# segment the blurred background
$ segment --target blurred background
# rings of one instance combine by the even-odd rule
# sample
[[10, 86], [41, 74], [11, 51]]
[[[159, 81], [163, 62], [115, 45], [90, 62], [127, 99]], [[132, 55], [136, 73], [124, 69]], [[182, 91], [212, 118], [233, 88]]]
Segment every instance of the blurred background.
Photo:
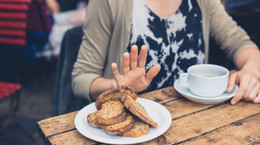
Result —
[[[66, 54], [71, 52], [68, 46], [73, 47], [73, 49], [78, 50], [80, 41], [70, 44], [67, 42], [74, 42], [73, 38], [80, 39], [83, 34], [81, 30], [85, 17], [85, 11], [87, 8], [87, 0], [0, 0], [0, 124], [0, 145], [36, 144], [39, 145], [44, 144], [37, 131], [36, 122], [46, 118], [76, 110], [80, 108], [61, 109], [66, 102], [60, 102], [60, 96], [63, 96], [64, 90], [69, 91], [69, 95], [73, 96], [70, 88], [65, 89], [64, 84], [70, 84], [70, 74], [75, 58], [67, 59]], [[225, 7], [227, 12], [239, 25], [245, 29], [255, 43], [260, 47], [260, 0], [220, 0]], [[220, 64], [233, 70], [234, 66], [231, 61], [225, 58], [225, 54], [219, 50], [218, 44], [211, 40], [210, 59], [210, 63]], [[63, 67], [70, 70], [65, 73]], [[223, 58], [219, 62], [219, 57]], [[69, 64], [69, 67], [64, 67]], [[64, 62], [69, 60], [70, 62]]]
[[64, 33], [69, 29], [74, 27], [83, 25], [85, 18], [85, 12], [87, 1], [83, 0], [0, 0], [0, 124], [0, 144], [3, 145], [33, 144], [38, 145], [44, 144], [37, 131], [36, 122], [43, 119], [56, 115], [54, 111], [55, 102], [54, 101], [55, 92], [56, 72], [60, 55], [60, 49]]

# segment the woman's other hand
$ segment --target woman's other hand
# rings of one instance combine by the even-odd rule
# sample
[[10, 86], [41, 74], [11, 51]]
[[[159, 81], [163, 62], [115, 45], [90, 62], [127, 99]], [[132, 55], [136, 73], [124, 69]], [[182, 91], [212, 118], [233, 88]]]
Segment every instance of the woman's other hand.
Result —
[[251, 101], [255, 103], [260, 103], [260, 52], [258, 48], [252, 48], [247, 48], [243, 49], [237, 54], [235, 59], [235, 63], [239, 71], [230, 74], [228, 89], [227, 91], [230, 92], [234, 89], [236, 83], [237, 84], [239, 85], [239, 88], [236, 94], [231, 101], [231, 104], [235, 104], [240, 100], [242, 99], [247, 101]]
[[239, 88], [236, 94], [231, 101], [231, 104], [235, 104], [240, 100], [242, 99], [246, 101], [251, 101], [254, 103], [260, 103], [260, 83], [259, 79], [255, 73], [251, 70], [254, 70], [254, 68], [250, 68], [252, 69], [242, 69], [239, 71], [232, 72], [230, 75], [229, 82], [229, 86], [227, 91], [230, 92], [233, 90], [236, 84], [239, 84]]
[[146, 62], [147, 54], [148, 51], [146, 46], [144, 44], [141, 48], [139, 56], [138, 53], [138, 48], [135, 44], [131, 48], [130, 56], [128, 52], [124, 53], [122, 62], [121, 66], [121, 70], [122, 74], [119, 73], [118, 68], [116, 63], [111, 63], [111, 68], [115, 81], [112, 86], [112, 88], [120, 88], [123, 86], [127, 86], [131, 88], [134, 92], [140, 92], [146, 89], [150, 83], [153, 78], [157, 75], [161, 68], [159, 64], [154, 65], [148, 72], [146, 72], [145, 67]]

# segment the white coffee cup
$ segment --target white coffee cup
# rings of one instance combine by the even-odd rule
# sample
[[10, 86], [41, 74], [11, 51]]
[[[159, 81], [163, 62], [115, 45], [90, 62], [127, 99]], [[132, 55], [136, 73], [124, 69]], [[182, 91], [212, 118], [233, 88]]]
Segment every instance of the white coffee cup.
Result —
[[190, 91], [196, 95], [203, 97], [211, 97], [218, 96], [224, 93], [227, 89], [229, 73], [229, 70], [224, 67], [218, 65], [210, 64], [197, 64], [199, 65], [194, 65], [189, 67], [186, 73], [181, 74], [180, 77], [179, 81], [180, 85], [188, 87]]

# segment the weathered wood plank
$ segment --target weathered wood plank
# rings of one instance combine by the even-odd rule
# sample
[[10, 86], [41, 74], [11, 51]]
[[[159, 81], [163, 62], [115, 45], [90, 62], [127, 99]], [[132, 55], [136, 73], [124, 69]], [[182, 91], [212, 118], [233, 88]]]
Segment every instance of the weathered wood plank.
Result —
[[46, 138], [50, 136], [64, 132], [75, 128], [74, 123], [74, 119], [78, 111], [74, 111], [76, 112], [73, 112], [66, 114], [50, 118], [42, 120], [38, 122], [37, 123], [38, 127], [42, 132], [42, 133]]
[[220, 129], [216, 131], [201, 137], [194, 139], [191, 141], [184, 143], [185, 145], [204, 144], [208, 144], [206, 145], [213, 144], [224, 144], [222, 145], [233, 143], [231, 144], [240, 145], [251, 144], [256, 143], [259, 139], [260, 141], [260, 114], [257, 115], [252, 117], [230, 125], [226, 127]]
[[169, 110], [173, 119], [177, 119], [179, 117], [186, 115], [188, 115], [195, 112], [209, 108], [213, 107], [211, 106], [217, 106], [215, 105], [206, 105], [202, 104], [194, 103], [188, 100], [181, 98], [162, 104]]
[[[39, 128], [40, 128], [46, 137], [61, 133], [62, 133], [75, 128], [74, 123], [74, 119], [77, 113], [77, 111], [68, 114], [55, 117], [54, 117], [40, 121], [38, 123]], [[200, 110], [211, 107], [213, 105], [205, 105], [193, 103], [187, 100], [182, 99], [178, 99], [173, 101], [165, 103], [164, 105], [170, 112], [173, 118], [176, 118], [186, 114], [193, 113]], [[185, 107], [185, 106], [189, 106], [190, 107]]]
[[[187, 100], [183, 99], [178, 99], [173, 101], [165, 103], [164, 105], [171, 113], [174, 118], [177, 118], [183, 115], [189, 114], [189, 112], [191, 116], [194, 112], [196, 112], [200, 110], [204, 110], [204, 112], [207, 108], [211, 108], [213, 106], [211, 105], [205, 105], [193, 103]], [[76, 131], [74, 130], [67, 132], [66, 133], [67, 128], [63, 128], [65, 129], [59, 134], [55, 134], [51, 137], [52, 139], [51, 141], [49, 138], [50, 142], [54, 143], [56, 142], [55, 140], [56, 136], [58, 138], [66, 138], [66, 140], [70, 140], [70, 143], [76, 144], [78, 142], [73, 142], [74, 140], [77, 141], [77, 139], [76, 140], [74, 135], [74, 139], [68, 139], [72, 137], [70, 133]], [[159, 142], [163, 141], [164, 136], [162, 136], [159, 139], [155, 140], [157, 145], [158, 141]], [[69, 114], [67, 115], [76, 116], [73, 114]], [[81, 138], [77, 138], [80, 140], [82, 140]], [[61, 118], [60, 118], [61, 120], [63, 119]], [[50, 119], [49, 121], [51, 121]], [[48, 123], [47, 125], [49, 125]], [[47, 128], [49, 128], [48, 126]], [[61, 126], [60, 128], [62, 128]], [[188, 106], [190, 107], [187, 107]]]
[[50, 143], [54, 145], [92, 145], [96, 144], [96, 142], [87, 138], [82, 135], [76, 130], [74, 130], [61, 134], [56, 135], [49, 138]]
[[[46, 137], [56, 134], [58, 134], [75, 128], [74, 123], [74, 119], [78, 111], [76, 111], [71, 113], [70, 113], [54, 117], [42, 120], [38, 122], [37, 123], [37, 124], [39, 128]], [[179, 95], [174, 91], [173, 87], [169, 87], [165, 88], [155, 91], [155, 93], [146, 93], [139, 96], [145, 98], [146, 98], [160, 102], [165, 102], [176, 99]]]
[[[233, 122], [240, 120], [252, 115], [256, 114], [260, 112], [260, 105], [241, 101], [237, 104], [233, 106], [229, 104], [225, 104], [214, 108], [202, 111], [189, 116], [178, 119], [173, 121], [168, 131], [163, 135], [166, 143], [171, 144], [180, 143], [203, 134], [206, 134], [213, 130], [215, 130], [224, 126], [228, 125]], [[146, 143], [153, 144], [157, 144], [157, 140], [155, 139]]]
[[258, 104], [249, 103], [245, 102], [239, 102], [239, 103], [233, 106], [229, 104], [225, 104], [211, 109], [200, 112], [190, 116], [173, 121], [171, 128], [167, 131], [166, 136], [169, 142], [171, 143], [175, 143], [183, 141], [187, 139], [210, 131], [215, 129], [226, 125], [236, 121], [260, 112], [260, 105]]
[[138, 95], [139, 97], [149, 99], [159, 103], [164, 103], [169, 101], [174, 100], [179, 97], [181, 96], [175, 91], [176, 90], [172, 87], [167, 87], [165, 88], [164, 88], [150, 92]]
[[[65, 138], [65, 139], [62, 144], [65, 143], [78, 143], [78, 139], [82, 141], [82, 136], [75, 135], [79, 133], [76, 131], [78, 133], [72, 133], [76, 130], [73, 122], [77, 112], [72, 112], [74, 113], [70, 113], [65, 116], [63, 115], [41, 121], [38, 123], [47, 138], [46, 139], [53, 144], [63, 139], [61, 138]], [[213, 105], [209, 105], [195, 104], [187, 100], [179, 99], [172, 101], [164, 104], [166, 107], [171, 113], [174, 118], [179, 117], [186, 114], [195, 112], [212, 106]], [[66, 123], [70, 125], [64, 125], [64, 120], [66, 120]], [[88, 141], [83, 141], [89, 143], [88, 139]], [[57, 137], [58, 141], [55, 140]], [[189, 107], [184, 107], [186, 106], [191, 106]], [[72, 120], [67, 120], [68, 118]], [[53, 123], [55, 120], [55, 124]], [[55, 125], [55, 129], [54, 126], [52, 126]], [[50, 130], [51, 127], [51, 132]], [[76, 142], [73, 141], [75, 140]]]
[[[169, 130], [158, 138], [148, 142], [143, 143], [146, 144], [164, 144], [185, 143], [189, 143], [188, 141], [192, 139], [196, 139], [195, 141], [207, 136], [213, 135], [216, 132], [220, 131], [224, 132], [224, 128], [233, 127], [231, 123], [241, 120], [244, 121], [248, 116], [257, 115], [251, 119], [257, 122], [254, 122], [249, 119], [242, 124], [246, 126], [243, 127], [240, 132], [244, 129], [250, 126], [255, 123], [260, 124], [258, 120], [252, 119], [257, 116], [260, 111], [260, 105], [251, 103], [243, 102], [243, 101], [234, 106], [228, 104], [212, 105], [207, 105], [197, 104], [189, 101], [180, 96], [174, 89], [173, 87], [167, 87], [159, 90], [144, 94], [139, 95], [139, 97], [145, 98], [156, 101], [164, 105], [170, 112], [173, 118], [173, 122]], [[40, 131], [50, 143], [55, 144], [100, 144], [88, 139], [80, 134], [75, 128], [74, 123], [74, 119], [78, 111], [58, 116], [47, 119], [37, 122], [38, 127]], [[257, 138], [252, 141], [251, 144], [256, 144], [260, 141], [258, 135]], [[243, 135], [246, 136], [247, 134]]]

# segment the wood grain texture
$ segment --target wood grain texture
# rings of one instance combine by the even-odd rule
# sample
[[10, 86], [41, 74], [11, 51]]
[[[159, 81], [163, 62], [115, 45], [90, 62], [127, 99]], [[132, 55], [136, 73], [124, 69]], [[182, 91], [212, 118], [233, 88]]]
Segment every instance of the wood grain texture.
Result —
[[[239, 102], [238, 104], [233, 106], [229, 104], [225, 104], [196, 113], [178, 119], [173, 121], [169, 130], [165, 133], [164, 134], [167, 144], [181, 144], [187, 141], [190, 141], [192, 145], [193, 143], [193, 139], [210, 133], [216, 131], [221, 128], [227, 126], [240, 120], [251, 116], [256, 114], [260, 112], [260, 105], [246, 102]], [[158, 140], [154, 139], [150, 141], [142, 144], [157, 144]]]
[[45, 137], [47, 138], [54, 135], [65, 132], [71, 130], [75, 129], [74, 120], [75, 117], [78, 111], [77, 111], [70, 113], [54, 117], [42, 120], [38, 122], [37, 121], [37, 126]]
[[216, 105], [205, 105], [191, 102], [185, 99], [181, 98], [165, 103], [163, 103], [163, 106], [167, 108], [171, 114], [171, 115], [173, 118], [174, 119], [178, 119], [180, 117], [186, 116], [199, 111], [210, 108]]
[[[151, 145], [178, 144], [230, 144], [228, 143], [237, 144], [250, 144], [254, 145], [260, 143], [260, 104], [255, 104], [248, 102], [241, 101], [233, 106], [227, 102], [216, 105], [206, 105], [194, 103], [182, 97], [175, 91], [173, 87], [169, 87], [162, 89], [140, 95], [140, 97], [150, 99], [160, 103], [168, 109], [172, 116], [172, 123], [167, 132], [156, 138], [150, 141], [142, 143], [140, 144]], [[61, 144], [67, 145], [76, 144], [88, 144], [93, 145], [102, 144], [91, 140], [81, 135], [75, 128], [74, 123], [74, 119], [78, 111], [46, 119], [37, 122], [37, 126], [39, 131], [46, 143], [58, 145]]]
[[178, 119], [173, 121], [171, 126], [169, 130], [164, 134], [167, 138], [167, 142], [172, 143], [179, 143], [193, 138], [201, 135], [202, 134], [206, 134], [217, 129], [252, 115], [256, 114], [260, 112], [260, 105], [258, 104], [249, 103], [245, 102], [239, 102], [239, 103], [233, 106], [229, 104], [226, 104], [200, 112], [194, 114], [183, 118]]
[[177, 99], [177, 98], [181, 96], [177, 93], [173, 87], [168, 87], [161, 89], [146, 93], [138, 95], [138, 97], [143, 98], [149, 99], [159, 103], [163, 103]]
[[83, 136], [82, 136], [76, 129], [62, 134], [59, 134], [55, 136], [53, 136], [49, 138], [51, 144], [56, 145], [62, 145], [60, 144], [65, 145], [92, 145], [96, 144], [96, 142], [87, 138]]
[[256, 115], [245, 119], [231, 124], [228, 126], [215, 131], [206, 135], [192, 140], [185, 143], [184, 142], [185, 145], [204, 144], [210, 145], [211, 144], [229, 144], [231, 143], [237, 145], [251, 144], [255, 143], [260, 140], [260, 113]]

